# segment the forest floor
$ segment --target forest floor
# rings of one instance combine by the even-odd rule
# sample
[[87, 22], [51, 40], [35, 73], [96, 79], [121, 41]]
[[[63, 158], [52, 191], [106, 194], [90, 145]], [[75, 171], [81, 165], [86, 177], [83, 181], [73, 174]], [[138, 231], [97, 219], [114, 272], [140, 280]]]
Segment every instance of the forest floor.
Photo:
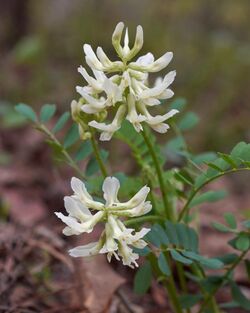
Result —
[[[133, 294], [132, 288], [134, 271], [116, 262], [108, 264], [104, 255], [87, 259], [75, 259], [68, 256], [67, 250], [77, 244], [77, 238], [65, 237], [61, 234], [62, 226], [53, 213], [63, 209], [63, 197], [70, 193], [69, 180], [73, 173], [68, 170], [63, 169], [59, 171], [55, 168], [51, 159], [50, 150], [44, 142], [44, 137], [29, 127], [23, 127], [19, 129], [1, 129], [0, 134], [0, 148], [1, 154], [7, 157], [0, 167], [0, 312], [11, 313], [31, 313], [35, 312], [54, 313], [72, 312], [109, 313], [171, 312], [165, 291], [161, 285], [155, 282], [147, 295], [140, 297]], [[218, 255], [228, 252], [229, 247], [225, 244], [228, 239], [228, 235], [217, 232], [211, 228], [211, 221], [222, 221], [223, 212], [233, 212], [240, 221], [244, 210], [249, 210], [250, 204], [250, 194], [247, 194], [245, 185], [239, 177], [235, 177], [233, 182], [230, 178], [221, 180], [212, 187], [228, 189], [232, 194], [225, 199], [215, 204], [205, 205], [202, 209], [199, 219], [202, 239], [201, 252], [209, 256]], [[236, 274], [236, 279], [246, 294], [250, 295], [250, 285], [240, 267]], [[218, 299], [223, 302], [230, 298], [229, 290], [225, 288], [218, 295]], [[227, 311], [233, 313], [245, 311], [233, 309]], [[195, 292], [194, 285], [188, 287]], [[97, 236], [93, 231], [92, 236]]]

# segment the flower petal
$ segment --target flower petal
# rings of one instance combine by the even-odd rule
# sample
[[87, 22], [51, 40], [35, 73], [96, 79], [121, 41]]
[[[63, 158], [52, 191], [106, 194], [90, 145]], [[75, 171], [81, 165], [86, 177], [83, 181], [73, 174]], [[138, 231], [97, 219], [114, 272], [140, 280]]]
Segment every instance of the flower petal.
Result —
[[89, 44], [84, 44], [83, 48], [86, 56], [85, 58], [88, 65], [92, 68], [98, 70], [103, 70], [103, 66], [101, 62], [98, 59], [92, 48]]
[[[150, 190], [150, 188], [146, 186], [144, 186], [128, 201], [124, 203], [121, 203], [122, 206], [128, 208], [126, 209], [130, 209], [133, 208], [137, 206], [146, 200], [146, 198]], [[118, 205], [119, 207], [119, 204]]]
[[143, 129], [141, 125], [141, 121], [142, 122], [146, 120], [146, 118], [144, 115], [138, 114], [136, 110], [135, 101], [134, 97], [130, 94], [129, 93], [127, 102], [128, 106], [128, 113], [126, 117], [127, 120], [130, 121], [131, 125], [132, 123], [134, 127], [137, 132], [139, 132]]
[[155, 87], [151, 88], [149, 88], [141, 92], [139, 96], [140, 99], [145, 99], [149, 98], [156, 97], [162, 94], [172, 82], [173, 82], [176, 75], [176, 71], [171, 71], [165, 76], [162, 82], [162, 83], [157, 84]]
[[143, 45], [143, 29], [141, 25], [138, 25], [136, 31], [136, 35], [134, 44], [133, 48], [128, 52], [130, 53], [125, 54], [124, 57], [127, 61], [133, 58], [141, 49]]
[[136, 261], [139, 257], [139, 255], [133, 252], [132, 248], [131, 248], [127, 245], [125, 241], [121, 241], [120, 240], [119, 245], [118, 253], [122, 258], [123, 265], [126, 265], [132, 268], [137, 267], [138, 267], [138, 265]]
[[92, 216], [91, 212], [79, 201], [71, 197], [67, 196], [65, 197], [64, 198], [64, 205], [66, 210], [70, 216], [80, 219], [82, 221], [86, 220], [87, 219]]
[[88, 193], [84, 183], [79, 179], [75, 177], [72, 177], [71, 182], [71, 187], [75, 194], [75, 195], [79, 196], [79, 198], [83, 197], [84, 198], [88, 198], [86, 199], [92, 200], [92, 198], [90, 194]]
[[87, 208], [91, 208], [97, 210], [101, 210], [105, 207], [104, 206], [101, 202], [95, 201], [93, 199], [89, 193], [88, 193], [84, 184], [80, 179], [73, 177], [71, 180], [71, 187], [74, 192], [74, 197], [75, 197], [81, 201]]
[[88, 125], [102, 131], [100, 138], [101, 141], [107, 141], [111, 139], [115, 131], [116, 132], [121, 126], [122, 120], [126, 111], [126, 109], [125, 105], [121, 105], [117, 111], [117, 112], [111, 124], [100, 123], [94, 120], [90, 122], [89, 123]]
[[88, 104], [94, 108], [98, 110], [101, 110], [105, 108], [106, 101], [105, 98], [103, 98], [97, 99], [93, 97], [87, 93], [85, 87], [76, 86], [76, 91], [86, 100], [87, 104]]
[[173, 57], [173, 53], [171, 52], [167, 52], [161, 57], [155, 61], [146, 65], [147, 64], [138, 64], [137, 62], [133, 62], [129, 63], [129, 67], [136, 70], [146, 72], [156, 72], [160, 71], [166, 67], [169, 64]]
[[167, 89], [164, 91], [159, 95], [158, 94], [158, 99], [162, 99], [163, 100], [168, 99], [172, 97], [173, 97], [174, 93], [171, 89]]
[[104, 193], [103, 195], [105, 200], [106, 200], [106, 204], [107, 206], [111, 205], [116, 202], [118, 202], [117, 196], [119, 188], [120, 188], [120, 184], [119, 180], [115, 177], [107, 177], [104, 181], [102, 188], [102, 189]]
[[121, 59], [123, 56], [123, 52], [120, 42], [121, 44], [121, 38], [123, 31], [124, 27], [124, 23], [123, 22], [119, 22], [116, 26], [112, 36], [112, 44], [114, 47], [117, 53], [120, 57]]
[[76, 247], [70, 250], [69, 251], [70, 256], [75, 257], [87, 257], [89, 256], [96, 255], [99, 253], [103, 243], [100, 241], [96, 242], [94, 242], [81, 246]]
[[151, 211], [152, 207], [151, 203], [150, 201], [146, 201], [141, 203], [137, 206], [133, 208], [126, 210], [120, 210], [114, 211], [114, 215], [115, 214], [118, 216], [135, 217], [141, 216], [146, 214]]
[[81, 224], [82, 223], [76, 222], [78, 221], [74, 218], [70, 216], [66, 216], [64, 215], [60, 212], [55, 212], [55, 215], [59, 218], [69, 227], [73, 230], [79, 233], [81, 233], [83, 232], [83, 228]]
[[62, 233], [66, 236], [79, 235], [82, 233], [77, 231], [76, 230], [71, 228], [72, 227], [67, 226], [63, 229]]
[[172, 117], [176, 114], [180, 112], [179, 111], [175, 109], [173, 109], [171, 110], [167, 113], [163, 115], [158, 115], [153, 117], [153, 116], [148, 117], [147, 122], [148, 124], [152, 125], [156, 125], [165, 121], [166, 120], [167, 120]]
[[[150, 127], [156, 131], [156, 132], [161, 133], [166, 133], [170, 127], [168, 124], [164, 123], [154, 124], [150, 124], [148, 123]], [[147, 124], [147, 121], [146, 122]]]
[[137, 59], [135, 63], [140, 65], [145, 66], [151, 65], [154, 61], [154, 57], [152, 53], [147, 53], [147, 54], [142, 56]]
[[148, 71], [151, 72], [156, 72], [160, 71], [166, 67], [171, 61], [173, 57], [173, 53], [172, 52], [168, 52], [154, 62], [151, 66]]
[[80, 66], [79, 68], [78, 66], [78, 72], [82, 75], [89, 85], [93, 87], [94, 89], [98, 91], [102, 91], [102, 87], [99, 81], [93, 78], [89, 75], [84, 67]]

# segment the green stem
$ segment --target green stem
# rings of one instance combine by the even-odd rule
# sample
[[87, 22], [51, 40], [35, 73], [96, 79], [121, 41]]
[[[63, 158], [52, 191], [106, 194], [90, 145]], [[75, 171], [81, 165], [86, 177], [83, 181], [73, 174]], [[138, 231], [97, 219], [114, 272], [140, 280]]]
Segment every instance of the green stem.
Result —
[[159, 221], [163, 222], [165, 219], [162, 217], [154, 215], [145, 215], [147, 216], [136, 217], [138, 218], [133, 218], [124, 222], [126, 226], [127, 226], [139, 223], [150, 222], [161, 222]]
[[[171, 301], [175, 310], [175, 313], [182, 313], [182, 309], [179, 300], [178, 292], [177, 291], [173, 277], [172, 273], [168, 278], [167, 282], [164, 284], [167, 290]], [[169, 266], [170, 268], [170, 259], [168, 253], [165, 253], [166, 258]]]
[[51, 140], [56, 143], [56, 145], [60, 146], [62, 154], [63, 154], [67, 162], [76, 172], [82, 179], [86, 179], [85, 175], [83, 173], [74, 160], [73, 160], [64, 147], [58, 140], [50, 130], [43, 124], [39, 124], [37, 127], [40, 131], [44, 132], [49, 138]]
[[225, 172], [223, 172], [217, 175], [212, 177], [209, 179], [196, 189], [193, 190], [185, 205], [181, 211], [178, 218], [178, 221], [181, 221], [188, 212], [190, 208], [189, 209], [189, 205], [197, 193], [206, 185], [216, 179], [224, 175], [225, 175], [238, 171], [249, 170], [249, 168], [238, 168], [240, 169], [235, 169], [229, 170]]
[[95, 135], [94, 131], [90, 128], [91, 136], [91, 142], [93, 149], [95, 157], [97, 161], [102, 174], [104, 178], [108, 176], [108, 174], [105, 166], [101, 157], [98, 145], [95, 139]]
[[180, 305], [178, 300], [178, 296], [176, 295], [174, 282], [172, 276], [168, 281], [164, 283], [165, 287], [166, 288], [173, 306], [175, 310], [175, 313], [182, 313], [182, 309]]
[[181, 263], [177, 262], [176, 263], [177, 273], [178, 273], [180, 284], [181, 287], [185, 294], [186, 292], [187, 294], [187, 286], [185, 276], [184, 269]]
[[153, 187], [151, 182], [148, 178], [148, 182], [147, 183], [150, 189], [150, 193], [149, 193], [151, 204], [152, 202], [152, 214], [154, 210], [155, 213], [156, 207], [156, 202], [153, 191]]
[[218, 290], [222, 287], [224, 283], [229, 277], [238, 264], [240, 263], [245, 256], [247, 254], [248, 250], [247, 251], [243, 251], [237, 260], [232, 264], [224, 275], [219, 285], [217, 285], [215, 289], [209, 293], [207, 297], [205, 299], [198, 312], [199, 313], [205, 312], [204, 311], [204, 309], [208, 304], [214, 296]]
[[[187, 294], [188, 292], [187, 283], [185, 275], [184, 268], [182, 264], [178, 262], [176, 262], [176, 267], [180, 283], [180, 286], [183, 292]], [[186, 311], [187, 313], [191, 313], [190, 309], [187, 309]]]
[[155, 153], [154, 148], [150, 140], [147, 135], [146, 131], [141, 131], [142, 135], [150, 153], [155, 167], [158, 178], [161, 191], [166, 212], [166, 217], [170, 220], [174, 220], [174, 215], [171, 208], [170, 204], [168, 200], [167, 194], [167, 190], [162, 174], [163, 171], [161, 167], [158, 159]]

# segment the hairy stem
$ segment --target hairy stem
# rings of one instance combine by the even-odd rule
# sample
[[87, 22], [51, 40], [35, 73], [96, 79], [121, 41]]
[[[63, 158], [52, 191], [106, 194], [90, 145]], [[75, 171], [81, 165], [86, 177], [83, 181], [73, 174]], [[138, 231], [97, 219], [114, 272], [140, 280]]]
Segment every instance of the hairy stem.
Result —
[[105, 166], [101, 157], [98, 145], [95, 138], [95, 134], [93, 130], [90, 127], [91, 137], [91, 142], [93, 149], [95, 157], [97, 161], [102, 174], [104, 178], [108, 176], [108, 174]]
[[155, 167], [158, 178], [161, 191], [163, 199], [163, 201], [166, 213], [166, 217], [170, 220], [174, 221], [174, 215], [170, 204], [168, 200], [167, 194], [167, 190], [162, 174], [163, 171], [160, 164], [158, 159], [155, 153], [154, 148], [150, 140], [147, 135], [146, 131], [141, 131], [142, 135], [150, 153]]

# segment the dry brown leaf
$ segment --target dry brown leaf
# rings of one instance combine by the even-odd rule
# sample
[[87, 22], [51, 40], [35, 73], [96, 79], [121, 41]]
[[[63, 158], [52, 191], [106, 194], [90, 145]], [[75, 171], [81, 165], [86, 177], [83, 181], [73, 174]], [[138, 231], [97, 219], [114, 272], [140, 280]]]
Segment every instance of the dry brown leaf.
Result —
[[85, 280], [84, 297], [84, 306], [88, 309], [90, 313], [100, 313], [104, 311], [108, 306], [114, 293], [115, 293], [119, 286], [125, 282], [125, 279], [123, 278], [111, 268], [106, 259], [105, 256], [100, 255], [94, 257], [90, 259], [81, 259], [80, 266], [80, 270], [83, 274], [82, 280], [83, 279]]

